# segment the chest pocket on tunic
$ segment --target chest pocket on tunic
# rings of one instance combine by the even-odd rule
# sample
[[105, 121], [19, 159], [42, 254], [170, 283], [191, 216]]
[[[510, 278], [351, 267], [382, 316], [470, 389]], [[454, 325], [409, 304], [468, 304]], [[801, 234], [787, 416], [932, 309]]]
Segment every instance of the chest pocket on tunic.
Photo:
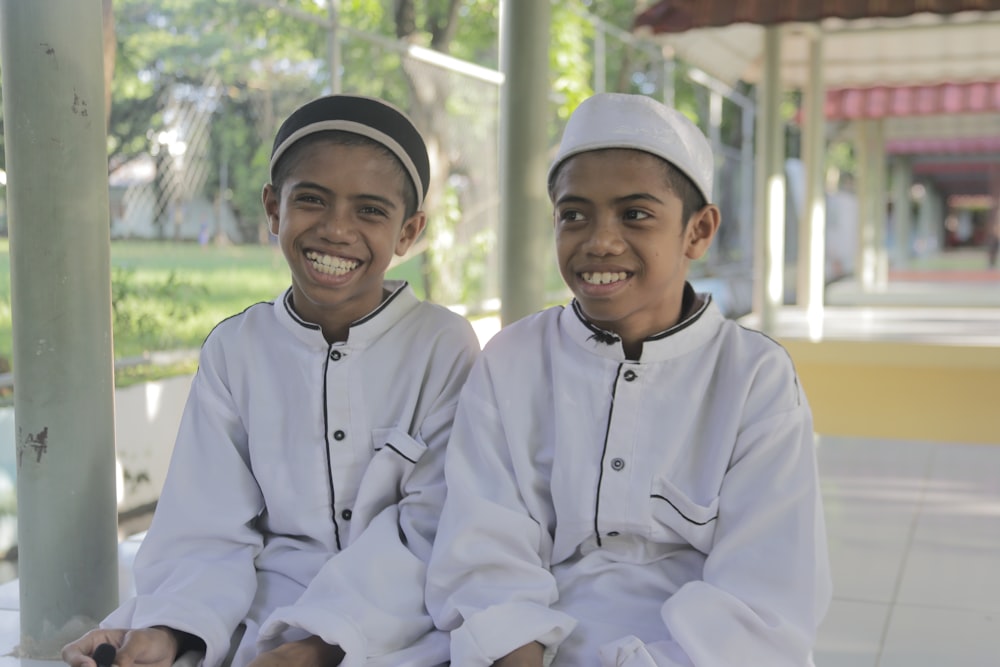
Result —
[[713, 542], [718, 514], [719, 500], [717, 496], [706, 506], [695, 502], [691, 499], [668, 479], [661, 477], [653, 479], [651, 490], [651, 537], [653, 541], [671, 544], [689, 544], [699, 551], [707, 554]]
[[374, 517], [387, 507], [395, 504], [400, 500], [403, 486], [417, 462], [423, 456], [427, 449], [425, 444], [416, 440], [403, 430], [396, 428], [372, 430], [372, 457], [363, 474], [351, 514], [350, 528], [351, 540], [363, 530]]

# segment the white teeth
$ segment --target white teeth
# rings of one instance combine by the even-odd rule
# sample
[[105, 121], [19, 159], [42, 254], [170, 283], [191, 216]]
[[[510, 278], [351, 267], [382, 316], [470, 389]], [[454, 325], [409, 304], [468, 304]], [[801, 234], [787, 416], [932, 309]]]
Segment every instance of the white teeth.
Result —
[[314, 268], [323, 273], [334, 275], [343, 275], [355, 269], [361, 263], [356, 260], [350, 260], [323, 254], [313, 251], [306, 253], [306, 257], [312, 262]]
[[585, 272], [581, 274], [584, 281], [591, 284], [602, 285], [625, 280], [628, 274], [625, 272]]

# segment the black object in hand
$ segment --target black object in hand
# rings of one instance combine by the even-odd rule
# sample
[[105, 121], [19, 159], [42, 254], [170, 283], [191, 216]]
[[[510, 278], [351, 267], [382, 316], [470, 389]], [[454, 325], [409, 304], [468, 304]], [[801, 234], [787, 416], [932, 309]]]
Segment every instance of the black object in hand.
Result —
[[116, 649], [112, 644], [106, 643], [102, 643], [97, 647], [92, 656], [98, 667], [111, 667], [116, 655]]

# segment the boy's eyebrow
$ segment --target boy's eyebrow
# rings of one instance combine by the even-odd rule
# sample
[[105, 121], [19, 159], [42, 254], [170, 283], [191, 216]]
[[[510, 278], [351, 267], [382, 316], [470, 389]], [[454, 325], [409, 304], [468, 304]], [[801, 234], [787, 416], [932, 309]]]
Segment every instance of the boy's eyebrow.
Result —
[[[372, 200], [382, 204], [383, 206], [394, 209], [398, 207], [397, 203], [390, 199], [378, 194], [370, 193], [361, 193], [351, 197], [356, 200]], [[299, 181], [290, 189], [294, 191], [301, 188], [311, 189], [320, 191], [329, 196], [334, 195], [334, 191], [323, 185], [309, 181]]]
[[565, 203], [588, 203], [591, 201], [587, 198], [579, 195], [568, 194], [561, 197], [555, 201], [555, 206], [561, 205]]
[[[620, 204], [632, 202], [649, 200], [661, 204], [665, 203], [661, 199], [649, 193], [639, 192], [617, 197], [613, 200], [615, 204]], [[590, 203], [592, 200], [580, 195], [568, 194], [559, 198], [555, 203], [557, 206], [566, 203]]]
[[640, 192], [616, 198], [615, 203], [626, 203], [636, 201], [650, 200], [663, 205], [663, 200], [649, 193]]

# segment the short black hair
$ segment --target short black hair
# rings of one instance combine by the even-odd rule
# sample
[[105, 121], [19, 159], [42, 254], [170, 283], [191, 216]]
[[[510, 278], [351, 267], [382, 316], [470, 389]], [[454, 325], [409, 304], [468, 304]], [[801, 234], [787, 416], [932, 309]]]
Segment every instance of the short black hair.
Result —
[[690, 178], [671, 163], [661, 158], [657, 158], [663, 166], [663, 170], [668, 186], [682, 202], [682, 215], [683, 227], [685, 228], [693, 215], [709, 204]]
[[279, 196], [284, 182], [300, 159], [306, 147], [319, 142], [324, 142], [340, 146], [363, 146], [373, 148], [391, 160], [403, 186], [401, 194], [404, 202], [404, 220], [413, 216], [417, 211], [417, 197], [416, 188], [402, 163], [396, 155], [384, 145], [366, 136], [341, 130], [326, 130], [307, 135], [300, 139], [291, 146], [280, 156], [273, 169], [272, 185]]

